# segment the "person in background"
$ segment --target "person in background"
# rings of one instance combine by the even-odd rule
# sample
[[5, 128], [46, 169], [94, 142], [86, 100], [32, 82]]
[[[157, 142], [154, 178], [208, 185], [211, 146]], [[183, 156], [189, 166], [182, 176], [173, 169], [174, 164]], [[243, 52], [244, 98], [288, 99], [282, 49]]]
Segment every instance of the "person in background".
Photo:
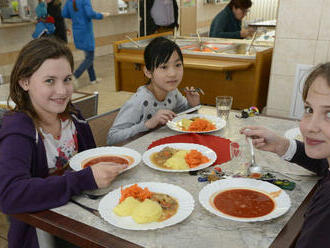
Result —
[[178, 45], [172, 41], [163, 37], [157, 37], [149, 43], [144, 52], [144, 63], [145, 61], [144, 74], [149, 80], [147, 84], [138, 88], [137, 93], [128, 100], [122, 107], [115, 120], [113, 125], [110, 129], [107, 138], [107, 143], [110, 145], [121, 142], [137, 134], [157, 127], [165, 124], [176, 116], [177, 113], [200, 104], [200, 97], [198, 93], [194, 91], [193, 87], [187, 87], [185, 90], [187, 98], [182, 95], [177, 88], [181, 82], [183, 75], [183, 57], [180, 49]]
[[246, 15], [252, 5], [251, 0], [231, 0], [227, 6], [222, 10], [218, 13], [212, 21], [209, 34], [209, 37], [222, 38], [227, 38], [240, 39], [245, 38], [251, 35], [256, 29], [250, 28], [246, 29], [242, 28], [242, 20]]
[[74, 43], [76, 48], [84, 51], [85, 55], [85, 59], [79, 66], [74, 73], [75, 78], [78, 79], [82, 74], [86, 70], [87, 70], [89, 77], [90, 82], [93, 84], [98, 81], [95, 74], [94, 65], [94, 57], [95, 43], [92, 19], [102, 19], [105, 17], [111, 15], [108, 13], [99, 13], [94, 11], [91, 4], [91, 0], [67, 0], [62, 11], [62, 17], [72, 19], [72, 27]]
[[61, 0], [45, 0], [47, 4], [47, 9], [48, 15], [52, 16], [54, 18], [55, 22], [55, 31], [54, 33], [55, 37], [56, 37], [62, 40], [66, 43], [68, 42], [67, 39], [67, 32], [65, 22], [63, 16], [62, 18], [61, 9]]
[[330, 62], [318, 66], [310, 73], [305, 82], [303, 92], [304, 107], [305, 111], [300, 123], [300, 128], [303, 138], [303, 143], [296, 140], [289, 140], [283, 137], [279, 136], [273, 132], [262, 127], [252, 126], [246, 127], [241, 130], [241, 133], [253, 138], [253, 144], [259, 149], [275, 153], [284, 159], [297, 164], [313, 172], [322, 177], [317, 184], [318, 188], [311, 199], [310, 204], [305, 214], [305, 219], [295, 247], [301, 248], [330, 247], [330, 237], [328, 231], [330, 228], [330, 176], [329, 168], [330, 158]]
[[[150, 34], [163, 32], [174, 31], [174, 29], [179, 27], [178, 20], [178, 6], [176, 0], [146, 0], [146, 17], [147, 15], [146, 24], [146, 35], [150, 35]], [[140, 18], [141, 16], [140, 25], [140, 35], [144, 37], [144, 1], [140, 1]]]
[[[77, 110], [75, 110], [70, 100], [73, 92], [72, 73], [74, 64], [71, 51], [64, 43], [52, 38], [41, 38], [33, 40], [23, 47], [13, 68], [10, 79], [10, 98], [16, 105], [13, 110], [6, 113], [0, 131], [0, 210], [6, 214], [15, 214], [40, 211], [58, 207], [65, 204], [75, 195], [79, 195], [82, 191], [108, 187], [112, 180], [127, 166], [111, 163], [99, 163], [93, 166], [77, 171], [67, 171], [63, 174], [70, 158], [78, 152], [89, 149], [94, 148], [95, 144], [90, 127]], [[18, 220], [10, 216], [10, 226], [8, 234], [8, 243], [11, 248], [27, 247], [31, 248], [44, 247], [52, 247], [48, 244], [40, 244], [38, 240], [46, 235], [44, 232]]]
[[[142, 36], [149, 35], [155, 33], [157, 27], [152, 17], [151, 16], [151, 11], [150, 11], [153, 5], [154, 1], [155, 0], [139, 0], [139, 6], [140, 24], [140, 36]], [[146, 4], [146, 32], [145, 34], [144, 23], [144, 1]]]
[[37, 17], [37, 23], [35, 29], [35, 30], [32, 35], [32, 36], [34, 39], [39, 38], [43, 36], [51, 36], [55, 31], [55, 24], [54, 26], [55, 21], [53, 17], [49, 16], [48, 15], [46, 6], [45, 2], [42, 1], [44, 0], [39, 0], [39, 2], [35, 10]]

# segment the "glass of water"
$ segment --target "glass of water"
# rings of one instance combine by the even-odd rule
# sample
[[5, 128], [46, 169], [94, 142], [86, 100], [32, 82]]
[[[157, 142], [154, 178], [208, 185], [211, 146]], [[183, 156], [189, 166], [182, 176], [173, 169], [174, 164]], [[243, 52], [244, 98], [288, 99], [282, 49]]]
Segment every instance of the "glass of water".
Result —
[[231, 173], [235, 175], [247, 176], [247, 170], [249, 166], [251, 163], [251, 156], [248, 144], [245, 139], [231, 139], [230, 148], [230, 155], [231, 159], [230, 164]]
[[217, 116], [223, 119], [223, 120], [228, 121], [229, 114], [232, 106], [233, 98], [232, 96], [217, 96], [216, 98], [216, 102]]

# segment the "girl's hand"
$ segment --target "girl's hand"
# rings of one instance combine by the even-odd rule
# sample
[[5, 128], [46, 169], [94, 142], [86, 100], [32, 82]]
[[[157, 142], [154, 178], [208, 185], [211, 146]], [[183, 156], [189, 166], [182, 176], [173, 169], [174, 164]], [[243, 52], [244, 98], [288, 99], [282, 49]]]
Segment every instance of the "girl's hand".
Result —
[[188, 102], [191, 107], [194, 107], [200, 104], [200, 96], [198, 92], [196, 92], [194, 87], [185, 87], [185, 89], [184, 89], [186, 97]]
[[248, 126], [241, 129], [240, 133], [252, 138], [252, 141], [255, 147], [261, 150], [268, 151], [275, 153], [280, 156], [284, 155], [288, 149], [290, 144], [289, 140], [285, 138], [280, 136], [273, 132], [263, 127], [255, 126]]
[[251, 28], [246, 29], [242, 28], [240, 32], [240, 36], [243, 38], [245, 38], [253, 34], [255, 30], [254, 29], [250, 27]]
[[145, 122], [145, 126], [149, 129], [151, 129], [156, 127], [159, 125], [165, 125], [167, 122], [168, 121], [173, 119], [176, 115], [173, 111], [165, 109], [161, 109], [156, 112], [156, 113], [152, 118]]
[[102, 12], [100, 13], [104, 16], [102, 17], [106, 17], [110, 16], [110, 13], [108, 12]]
[[119, 164], [111, 162], [101, 162], [91, 167], [94, 178], [98, 188], [104, 188], [108, 187], [118, 174], [122, 171], [127, 168], [127, 165], [123, 164]]

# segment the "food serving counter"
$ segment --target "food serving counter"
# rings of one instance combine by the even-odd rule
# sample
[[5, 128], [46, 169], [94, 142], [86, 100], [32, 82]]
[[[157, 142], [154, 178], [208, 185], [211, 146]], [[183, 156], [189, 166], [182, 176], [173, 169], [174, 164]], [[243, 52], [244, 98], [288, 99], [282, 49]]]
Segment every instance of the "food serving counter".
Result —
[[215, 105], [215, 96], [222, 95], [230, 95], [234, 97], [233, 109], [241, 109], [256, 105], [260, 109], [266, 105], [272, 55], [272, 43], [257, 43], [251, 46], [250, 41], [201, 37], [200, 39], [192, 37], [174, 37], [168, 33], [162, 34], [157, 34], [130, 40], [119, 41], [114, 43], [114, 56], [116, 87], [118, 91], [122, 90], [126, 91], [135, 92], [145, 81], [142, 68], [144, 63], [143, 58], [144, 49], [151, 39], [162, 35], [175, 41], [180, 47], [182, 51], [184, 59], [184, 75], [180, 88], [187, 86], [192, 86], [202, 88], [205, 93], [201, 98], [202, 104], [206, 104]]

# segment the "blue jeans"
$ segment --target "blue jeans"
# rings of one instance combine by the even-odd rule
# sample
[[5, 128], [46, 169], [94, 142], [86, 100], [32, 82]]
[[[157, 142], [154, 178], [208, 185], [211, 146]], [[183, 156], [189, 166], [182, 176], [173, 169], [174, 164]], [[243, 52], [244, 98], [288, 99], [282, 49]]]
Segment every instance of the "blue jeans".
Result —
[[93, 65], [94, 59], [94, 51], [84, 51], [85, 55], [85, 59], [84, 60], [79, 66], [74, 73], [74, 77], [79, 78], [86, 69], [88, 72], [89, 77], [90, 81], [95, 81], [96, 79], [96, 77]]

